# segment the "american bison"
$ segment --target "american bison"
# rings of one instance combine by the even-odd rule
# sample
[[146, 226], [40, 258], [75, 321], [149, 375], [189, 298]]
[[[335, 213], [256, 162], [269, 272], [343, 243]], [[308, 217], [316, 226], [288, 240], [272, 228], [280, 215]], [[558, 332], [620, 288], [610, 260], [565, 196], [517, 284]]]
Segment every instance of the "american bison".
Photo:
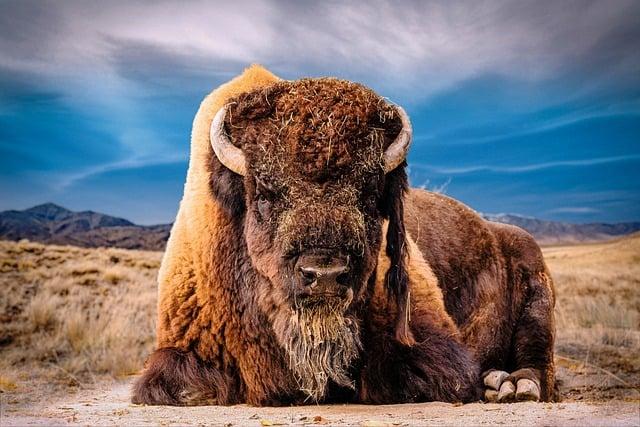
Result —
[[160, 270], [157, 344], [133, 390], [133, 403], [178, 405], [219, 404], [285, 405], [318, 402], [398, 403], [436, 400], [466, 402], [483, 398], [504, 401], [553, 398], [554, 288], [538, 247], [530, 235], [517, 228], [488, 222], [463, 205], [445, 196], [408, 188], [405, 157], [413, 134], [407, 114], [360, 84], [330, 78], [283, 81], [256, 65], [207, 96], [194, 119], [189, 169], [183, 197]]

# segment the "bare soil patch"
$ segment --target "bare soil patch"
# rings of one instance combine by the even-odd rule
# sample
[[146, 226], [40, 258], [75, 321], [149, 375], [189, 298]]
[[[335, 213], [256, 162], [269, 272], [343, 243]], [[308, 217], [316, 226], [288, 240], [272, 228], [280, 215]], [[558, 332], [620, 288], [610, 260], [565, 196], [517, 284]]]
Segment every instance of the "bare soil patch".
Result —
[[14, 411], [10, 406], [4, 410], [4, 417], [0, 421], [3, 426], [33, 424], [37, 425], [66, 424], [99, 425], [218, 425], [233, 426], [322, 425], [379, 427], [383, 426], [522, 425], [599, 426], [636, 426], [640, 424], [640, 410], [637, 403], [616, 401], [605, 403], [566, 403], [552, 404], [536, 403], [452, 405], [438, 402], [419, 404], [367, 406], [363, 405], [315, 405], [300, 407], [274, 408], [258, 408], [241, 405], [228, 407], [212, 406], [190, 407], [147, 407], [129, 404], [129, 382], [101, 387], [69, 396], [62, 400], [39, 407]]

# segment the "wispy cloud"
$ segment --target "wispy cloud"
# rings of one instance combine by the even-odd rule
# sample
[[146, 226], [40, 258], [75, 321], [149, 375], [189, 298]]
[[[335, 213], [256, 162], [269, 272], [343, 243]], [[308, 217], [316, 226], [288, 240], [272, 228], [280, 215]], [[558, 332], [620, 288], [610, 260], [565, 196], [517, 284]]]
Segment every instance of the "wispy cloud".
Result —
[[548, 210], [547, 213], [553, 214], [558, 213], [567, 214], [591, 214], [599, 212], [599, 210], [592, 207], [580, 206], [570, 207], [561, 207]]
[[640, 155], [631, 155], [606, 157], [587, 159], [554, 161], [515, 166], [504, 166], [476, 165], [465, 167], [442, 167], [426, 165], [421, 163], [413, 163], [412, 168], [420, 169], [445, 175], [449, 174], [454, 175], [482, 172], [507, 173], [522, 173], [542, 170], [544, 169], [564, 167], [583, 167], [601, 164], [636, 160], [640, 159]]
[[56, 177], [49, 174], [49, 180], [48, 184], [52, 190], [59, 192], [64, 191], [78, 182], [94, 176], [109, 172], [153, 166], [181, 163], [185, 163], [187, 159], [185, 155], [174, 155], [172, 156], [164, 156], [157, 158], [129, 158], [119, 161], [101, 164], [84, 168], [80, 170], [69, 173], [61, 174]]
[[525, 117], [522, 121], [527, 120], [521, 125], [519, 130], [501, 133], [493, 133], [489, 135], [474, 137], [470, 138], [466, 137], [456, 137], [455, 132], [469, 127], [471, 124], [466, 124], [455, 129], [449, 129], [443, 134], [433, 134], [415, 137], [415, 142], [421, 142], [444, 141], [449, 145], [454, 144], [479, 144], [495, 142], [552, 131], [591, 120], [625, 116], [633, 117], [640, 116], [640, 101], [634, 99], [633, 101], [615, 105], [608, 105], [601, 107], [593, 108], [586, 111], [583, 110], [571, 111], [553, 118], [544, 120], [537, 120]]

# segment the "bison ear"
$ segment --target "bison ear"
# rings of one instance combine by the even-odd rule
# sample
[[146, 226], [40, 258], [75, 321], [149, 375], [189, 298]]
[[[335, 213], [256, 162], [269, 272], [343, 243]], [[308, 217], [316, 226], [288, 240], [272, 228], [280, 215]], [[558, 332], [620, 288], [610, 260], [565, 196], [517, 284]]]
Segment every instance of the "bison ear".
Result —
[[233, 172], [222, 164], [214, 154], [211, 160], [211, 172], [210, 185], [214, 198], [232, 218], [241, 218], [246, 208], [245, 201], [245, 191], [243, 177]]
[[401, 165], [386, 175], [384, 192], [381, 201], [382, 213], [389, 221], [386, 238], [386, 253], [390, 260], [390, 267], [385, 276], [385, 282], [388, 292], [395, 301], [397, 308], [397, 315], [395, 329], [395, 339], [403, 344], [410, 346], [416, 343], [409, 326], [410, 304], [410, 284], [406, 265], [407, 257], [406, 231], [404, 221], [404, 198], [408, 188], [408, 178], [405, 170], [406, 160]]

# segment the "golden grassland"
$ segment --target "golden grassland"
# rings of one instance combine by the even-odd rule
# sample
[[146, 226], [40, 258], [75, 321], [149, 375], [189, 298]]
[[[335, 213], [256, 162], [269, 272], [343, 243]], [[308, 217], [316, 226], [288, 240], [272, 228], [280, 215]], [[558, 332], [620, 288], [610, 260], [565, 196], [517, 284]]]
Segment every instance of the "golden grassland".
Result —
[[138, 371], [154, 344], [156, 287], [155, 281], [161, 257], [161, 252], [132, 251], [117, 249], [86, 249], [68, 246], [45, 245], [23, 241], [17, 243], [0, 241], [0, 390], [29, 393], [33, 388], [44, 389], [51, 392], [69, 387], [83, 387], [109, 377], [122, 377]]
[[562, 391], [565, 399], [597, 399], [620, 398], [636, 400], [640, 398], [640, 327], [640, 234], [636, 234], [610, 242], [543, 248], [544, 255], [556, 285], [556, 324], [557, 328], [556, 351], [556, 360], [563, 383]]
[[[0, 241], [0, 389], [16, 403], [46, 399], [52, 393], [81, 389], [109, 379], [125, 377], [139, 370], [154, 344], [156, 297], [155, 280], [162, 253], [114, 249], [85, 249], [67, 246], [44, 245], [25, 241], [17, 242]], [[606, 243], [544, 248], [544, 253], [556, 283], [557, 295], [556, 316], [558, 329], [556, 355], [564, 399], [602, 400], [611, 398], [638, 400], [640, 381], [640, 235]]]

